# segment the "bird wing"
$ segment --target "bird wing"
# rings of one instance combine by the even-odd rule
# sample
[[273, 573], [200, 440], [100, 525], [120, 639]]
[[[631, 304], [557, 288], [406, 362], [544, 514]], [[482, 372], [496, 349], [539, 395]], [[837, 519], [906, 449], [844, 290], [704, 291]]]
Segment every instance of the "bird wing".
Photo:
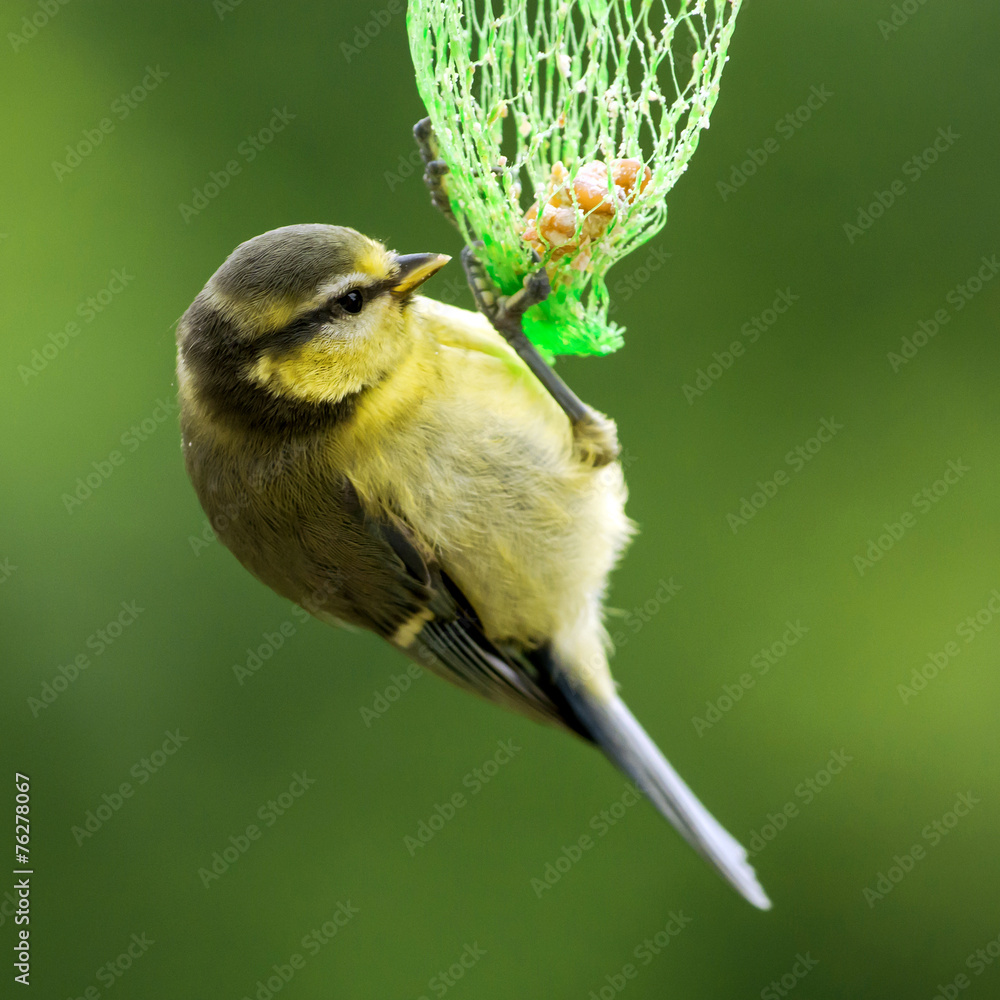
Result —
[[440, 578], [455, 600], [453, 620], [435, 617], [424, 624], [407, 651], [410, 656], [444, 678], [475, 694], [540, 721], [566, 728], [590, 742], [590, 735], [544, 665], [547, 661], [547, 649], [523, 650], [507, 644], [496, 644], [487, 638], [477, 615], [444, 572]]
[[382, 549], [381, 564], [390, 566], [393, 576], [405, 578], [400, 589], [419, 599], [408, 607], [409, 617], [399, 622], [391, 635], [382, 629], [382, 634], [422, 666], [468, 691], [543, 722], [562, 726], [590, 740], [568, 701], [544, 667], [548, 657], [544, 650], [524, 650], [510, 644], [495, 643], [487, 637], [477, 612], [435, 556], [421, 551], [414, 534], [401, 519], [367, 512], [349, 481], [345, 487], [346, 507], [357, 519], [359, 528]]

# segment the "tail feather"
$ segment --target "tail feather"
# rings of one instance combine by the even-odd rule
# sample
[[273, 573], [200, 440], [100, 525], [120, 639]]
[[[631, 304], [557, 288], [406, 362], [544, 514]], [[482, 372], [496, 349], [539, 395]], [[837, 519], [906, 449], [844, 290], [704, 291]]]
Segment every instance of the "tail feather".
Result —
[[623, 702], [616, 696], [606, 703], [575, 684], [561, 673], [556, 682], [591, 736], [613, 762], [638, 785], [656, 807], [673, 825], [689, 844], [705, 858], [751, 904], [762, 910], [771, 909], [771, 903], [748, 861], [746, 850], [706, 809], [663, 755]]

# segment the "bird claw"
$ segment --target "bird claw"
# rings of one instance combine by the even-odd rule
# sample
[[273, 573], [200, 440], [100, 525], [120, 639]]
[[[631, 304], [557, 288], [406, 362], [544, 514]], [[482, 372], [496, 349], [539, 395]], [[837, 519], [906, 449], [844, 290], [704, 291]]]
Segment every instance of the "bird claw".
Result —
[[543, 267], [527, 276], [524, 280], [522, 289], [510, 296], [501, 299], [500, 307], [508, 316], [520, 318], [529, 308], [540, 303], [546, 299], [551, 291], [551, 287], [548, 276]]
[[[489, 276], [484, 266], [476, 255], [472, 246], [465, 246], [461, 252], [461, 262], [478, 309], [496, 326], [503, 297]], [[475, 246], [482, 246], [481, 240], [476, 242]]]
[[586, 413], [572, 424], [574, 444], [574, 452], [582, 463], [597, 468], [612, 464], [619, 456], [621, 451], [615, 422], [600, 412], [588, 407]]
[[413, 129], [414, 137], [425, 163], [438, 158], [439, 149], [430, 116], [417, 121]]
[[441, 159], [439, 147], [430, 117], [419, 120], [412, 131], [425, 167], [423, 179], [430, 193], [432, 203], [454, 226], [458, 224], [452, 209], [447, 189], [447, 179], [449, 168], [446, 162]]
[[481, 247], [483, 242], [477, 241], [474, 245], [463, 248], [461, 257], [466, 276], [479, 310], [506, 336], [508, 332], [517, 330], [523, 338], [522, 317], [527, 310], [545, 300], [550, 293], [551, 288], [547, 274], [542, 267], [525, 278], [521, 289], [509, 296], [503, 295], [490, 277], [485, 267], [476, 255], [473, 247]]

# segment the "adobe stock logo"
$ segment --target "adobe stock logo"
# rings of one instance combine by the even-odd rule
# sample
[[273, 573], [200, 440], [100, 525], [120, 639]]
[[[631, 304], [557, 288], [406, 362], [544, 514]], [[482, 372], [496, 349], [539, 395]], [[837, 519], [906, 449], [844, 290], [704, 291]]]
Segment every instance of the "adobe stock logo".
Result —
[[813, 114], [823, 108], [828, 100], [834, 95], [825, 84], [818, 87], [813, 85], [807, 98], [792, 112], [786, 114], [775, 122], [774, 131], [779, 138], [768, 136], [756, 147], [746, 147], [747, 158], [738, 164], [734, 164], [729, 173], [729, 182], [721, 180], [715, 184], [724, 202], [741, 187], [781, 149], [781, 140], [788, 142], [812, 118]]
[[723, 719], [726, 714], [756, 685], [758, 679], [768, 674], [772, 666], [777, 665], [810, 629], [798, 618], [794, 623], [790, 620], [785, 621], [786, 629], [782, 637], [775, 641], [768, 647], [763, 647], [751, 657], [749, 662], [758, 674], [757, 678], [749, 672], [744, 672], [736, 679], [736, 683], [723, 685], [721, 694], [713, 700], [707, 701], [704, 717], [695, 715], [690, 719], [699, 737]]
[[[38, 377], [83, 330], [85, 326], [71, 319], [61, 329], [49, 334], [41, 347], [33, 350], [27, 364], [18, 365], [18, 375], [25, 386], [33, 378]], [[123, 292], [134, 279], [134, 276], [122, 268], [111, 271], [109, 280], [105, 286], [79, 302], [75, 311], [85, 325], [89, 325], [108, 308], [115, 298]]]
[[341, 41], [340, 48], [348, 64], [379, 35], [392, 19], [396, 15], [402, 12], [404, 5], [402, 0], [389, 0], [384, 8], [369, 10], [370, 19], [362, 25], [358, 26], [352, 39], [353, 45]]
[[[907, 683], [897, 684], [897, 691], [904, 706], [926, 689], [928, 685], [940, 675], [963, 650], [956, 640], [946, 641], [940, 650], [930, 651], [920, 666], [913, 668]], [[978, 636], [991, 626], [1000, 614], [1000, 588], [993, 588], [987, 602], [973, 614], [969, 615], [956, 624], [954, 632], [968, 645], [975, 641]]]
[[268, 148], [297, 116], [285, 106], [281, 108], [272, 107], [272, 115], [267, 124], [245, 138], [235, 149], [240, 159], [232, 158], [226, 162], [220, 170], [210, 172], [207, 180], [202, 186], [193, 188], [190, 203], [178, 203], [178, 210], [186, 226], [208, 207], [228, 186], [232, 179], [241, 174], [244, 166], [254, 162], [263, 151]]
[[879, 871], [873, 887], [865, 886], [861, 894], [871, 910], [887, 896], [915, 869], [917, 865], [928, 857], [928, 849], [938, 846], [982, 800], [970, 791], [958, 795], [952, 807], [941, 816], [925, 826], [921, 832], [921, 837], [930, 847], [915, 842], [905, 853], [893, 855], [893, 863], [884, 871]]
[[373, 699], [371, 706], [363, 705], [359, 709], [362, 720], [367, 728], [371, 728], [373, 722], [382, 717], [412, 686], [414, 682], [424, 676], [424, 670], [414, 661], [402, 673], [390, 675], [390, 683], [378, 691], [373, 691]]
[[[328, 919], [324, 921], [320, 927], [314, 927], [301, 939], [300, 946], [311, 957], [318, 955], [323, 947], [335, 939], [340, 929], [347, 927], [361, 911], [348, 900], [339, 901]], [[293, 952], [284, 963], [271, 965], [264, 978], [259, 978], [254, 985], [253, 1000], [273, 1000], [294, 977], [297, 972], [305, 968], [309, 959], [300, 952]], [[251, 1000], [250, 991], [243, 993], [241, 1000]]]
[[[100, 803], [87, 811], [82, 825], [74, 825], [70, 831], [77, 845], [81, 846], [85, 840], [92, 837], [123, 808], [125, 801], [132, 798], [137, 789], [131, 782], [125, 781], [109, 794], [102, 792]], [[144, 785], [169, 762], [169, 758], [177, 753], [181, 746], [188, 741], [189, 737], [182, 734], [179, 729], [165, 731], [166, 739], [147, 756], [140, 759], [130, 768], [129, 773], [136, 781], [138, 786]]]
[[[141, 934], [132, 933], [128, 942], [117, 956], [104, 964], [97, 970], [95, 977], [102, 987], [110, 990], [117, 982], [157, 941], [149, 938], [145, 930]], [[101, 989], [95, 985], [90, 985], [81, 991], [75, 1000], [98, 1000], [102, 995]]]
[[128, 627], [132, 625], [145, 610], [134, 600], [120, 603], [121, 612], [86, 638], [85, 645], [92, 655], [81, 652], [57, 667], [57, 671], [50, 680], [42, 683], [39, 698], [29, 696], [26, 701], [35, 719], [60, 697], [91, 664], [120, 638]]
[[510, 739], [497, 742], [498, 749], [487, 759], [464, 775], [460, 784], [470, 792], [468, 796], [457, 790], [447, 797], [443, 803], [437, 802], [428, 817], [419, 820], [414, 834], [405, 834], [402, 839], [404, 846], [411, 857], [426, 846], [469, 802], [472, 797], [477, 795], [496, 777], [503, 766], [513, 760], [522, 749]]
[[901, 4], [893, 3], [890, 9], [891, 13], [887, 19], [882, 18], [877, 21], [877, 26], [883, 40], [887, 41], [905, 25], [909, 22], [910, 18], [916, 14], [929, 0], [902, 0]]
[[[471, 944], [466, 943], [460, 955], [446, 970], [442, 969], [428, 981], [427, 988], [435, 997], [442, 997], [463, 978], [466, 972], [474, 968], [482, 958], [487, 955], [487, 951], [475, 941]], [[429, 995], [423, 994], [416, 1000], [429, 1000]]]
[[959, 458], [949, 461], [941, 477], [911, 496], [911, 506], [916, 512], [904, 510], [895, 521], [883, 522], [884, 532], [867, 540], [867, 546], [862, 553], [854, 556], [853, 562], [859, 576], [863, 576], [891, 550], [898, 544], [905, 535], [917, 525], [917, 515], [927, 514], [972, 469]]
[[627, 815], [630, 808], [641, 800], [640, 788], [631, 783], [627, 783], [621, 796], [606, 807], [590, 817], [588, 828], [596, 833], [596, 838], [584, 832], [568, 845], [563, 844], [555, 858], [546, 862], [539, 876], [530, 879], [530, 887], [539, 900], [545, 892], [550, 891], [597, 843]]
[[603, 983], [596, 989], [592, 989], [587, 996], [587, 1000], [613, 1000], [628, 987], [629, 982], [638, 978], [642, 967], [647, 966], [669, 946], [693, 919], [682, 911], [670, 910], [667, 922], [650, 935], [646, 937], [634, 947], [632, 954], [636, 961], [626, 963], [619, 969], [603, 977]]
[[[226, 846], [212, 853], [210, 867], [200, 867], [196, 873], [205, 888], [210, 888], [213, 882], [218, 880], [250, 850], [252, 843], [260, 840], [264, 831], [252, 822], [236, 835], [230, 835]], [[303, 771], [293, 773], [292, 780], [285, 791], [260, 806], [256, 813], [257, 818], [268, 828], [272, 827], [281, 816], [285, 815], [316, 781]]]
[[735, 361], [746, 354], [748, 345], [753, 345], [760, 337], [777, 323], [781, 315], [787, 312], [793, 303], [800, 299], [789, 287], [776, 289], [775, 297], [770, 306], [741, 325], [740, 332], [746, 343], [734, 339], [722, 352], [713, 351], [713, 360], [697, 370], [693, 379], [679, 387], [689, 405], [702, 396], [734, 365]]
[[[994, 965], [1000, 957], [1000, 935], [997, 935], [966, 957], [964, 965], [976, 976], [980, 976]], [[963, 973], [959, 973], [948, 983], [944, 985], [938, 984], [937, 991], [931, 1000], [957, 1000], [961, 991], [969, 988], [972, 984], [971, 979]]]
[[780, 979], [772, 980], [769, 985], [760, 991], [761, 1000], [778, 1000], [787, 996], [796, 988], [800, 981], [819, 964], [819, 960], [812, 957], [812, 953], [807, 951], [804, 955], [798, 952], [795, 957], [796, 961], [790, 970], [781, 976]]
[[844, 429], [844, 425], [832, 417], [821, 419], [815, 434], [802, 443], [789, 450], [784, 457], [784, 462], [793, 471], [791, 476], [783, 468], [778, 468], [769, 479], [762, 481], [758, 479], [755, 484], [757, 489], [746, 496], [742, 496], [740, 504], [736, 511], [727, 514], [726, 521], [733, 534], [736, 534], [741, 526], [746, 526], [764, 506], [778, 494], [779, 490], [792, 482], [792, 475], [799, 473], [810, 463], [824, 446], [832, 441], [836, 434]]
[[60, 13], [62, 7], [66, 6], [72, 0], [40, 0], [33, 13], [22, 18], [20, 29], [20, 34], [9, 31], [7, 38], [16, 54], [23, 48]]
[[751, 858], [757, 856], [786, 829], [790, 821], [801, 815], [801, 807], [811, 804], [854, 759], [853, 755], [848, 755], [844, 747], [837, 751], [833, 749], [824, 765], [794, 787], [794, 797], [772, 812], [767, 813], [765, 821], [760, 828], [749, 831], [746, 841]]
[[[853, 244], [858, 238], [866, 234], [873, 226], [909, 189], [900, 177], [896, 177], [884, 188], [873, 192], [874, 200], [867, 205], [858, 207], [855, 223], [843, 222], [842, 227], [849, 244]], [[950, 126], [938, 128], [936, 136], [924, 150], [915, 154], [901, 165], [901, 173], [913, 183], [917, 182], [961, 136]]]
[[60, 183], [94, 153], [107, 137], [116, 130], [117, 124], [125, 121], [170, 75], [157, 64], [156, 68], [146, 65], [144, 78], [129, 90], [120, 94], [111, 104], [109, 109], [115, 120], [110, 116], [104, 116], [91, 128], [83, 129], [82, 138], [65, 146], [66, 156], [64, 161], [52, 161], [51, 165]]
[[[897, 372], [915, 358], [918, 352], [933, 338], [937, 335], [943, 326], [950, 322], [952, 315], [945, 306], [940, 306], [930, 318], [919, 320], [916, 327], [910, 335], [901, 337], [899, 349], [887, 352], [887, 360], [893, 372]], [[979, 269], [947, 293], [945, 299], [953, 308], [956, 313], [965, 308], [972, 300], [992, 279], [1000, 270], [1000, 263], [995, 252], [989, 256], [981, 256]]]

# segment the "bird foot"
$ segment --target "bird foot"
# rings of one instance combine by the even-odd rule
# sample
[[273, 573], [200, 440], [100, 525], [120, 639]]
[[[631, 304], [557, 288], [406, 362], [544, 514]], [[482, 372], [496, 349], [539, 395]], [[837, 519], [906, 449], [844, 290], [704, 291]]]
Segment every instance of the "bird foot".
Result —
[[458, 224], [453, 212], [447, 189], [447, 178], [449, 171], [447, 163], [440, 158], [438, 142], [434, 133], [431, 119], [428, 117], [421, 120], [414, 126], [413, 134], [425, 166], [423, 180], [430, 193], [432, 203], [456, 228]]
[[472, 293], [479, 309], [524, 361], [568, 416], [572, 427], [574, 453], [582, 463], [597, 468], [611, 463], [618, 457], [620, 451], [615, 422], [582, 402], [547, 363], [523, 332], [523, 315], [528, 309], [546, 299], [552, 289], [543, 267], [526, 277], [521, 289], [509, 296], [502, 295], [471, 248], [467, 247], [462, 250], [462, 261]]
[[595, 409], [587, 407], [587, 413], [573, 423], [574, 451], [582, 463], [597, 468], [610, 464], [618, 458], [621, 451], [615, 422]]
[[[522, 289], [508, 296], [503, 295], [492, 280], [485, 267], [475, 254], [471, 246], [462, 249], [461, 258], [468, 282], [478, 308], [503, 335], [520, 354], [522, 350], [512, 340], [522, 341], [534, 350], [524, 334], [522, 317], [527, 310], [546, 299], [551, 290], [548, 277], [543, 268], [525, 277]], [[477, 241], [476, 247], [483, 245]]]

